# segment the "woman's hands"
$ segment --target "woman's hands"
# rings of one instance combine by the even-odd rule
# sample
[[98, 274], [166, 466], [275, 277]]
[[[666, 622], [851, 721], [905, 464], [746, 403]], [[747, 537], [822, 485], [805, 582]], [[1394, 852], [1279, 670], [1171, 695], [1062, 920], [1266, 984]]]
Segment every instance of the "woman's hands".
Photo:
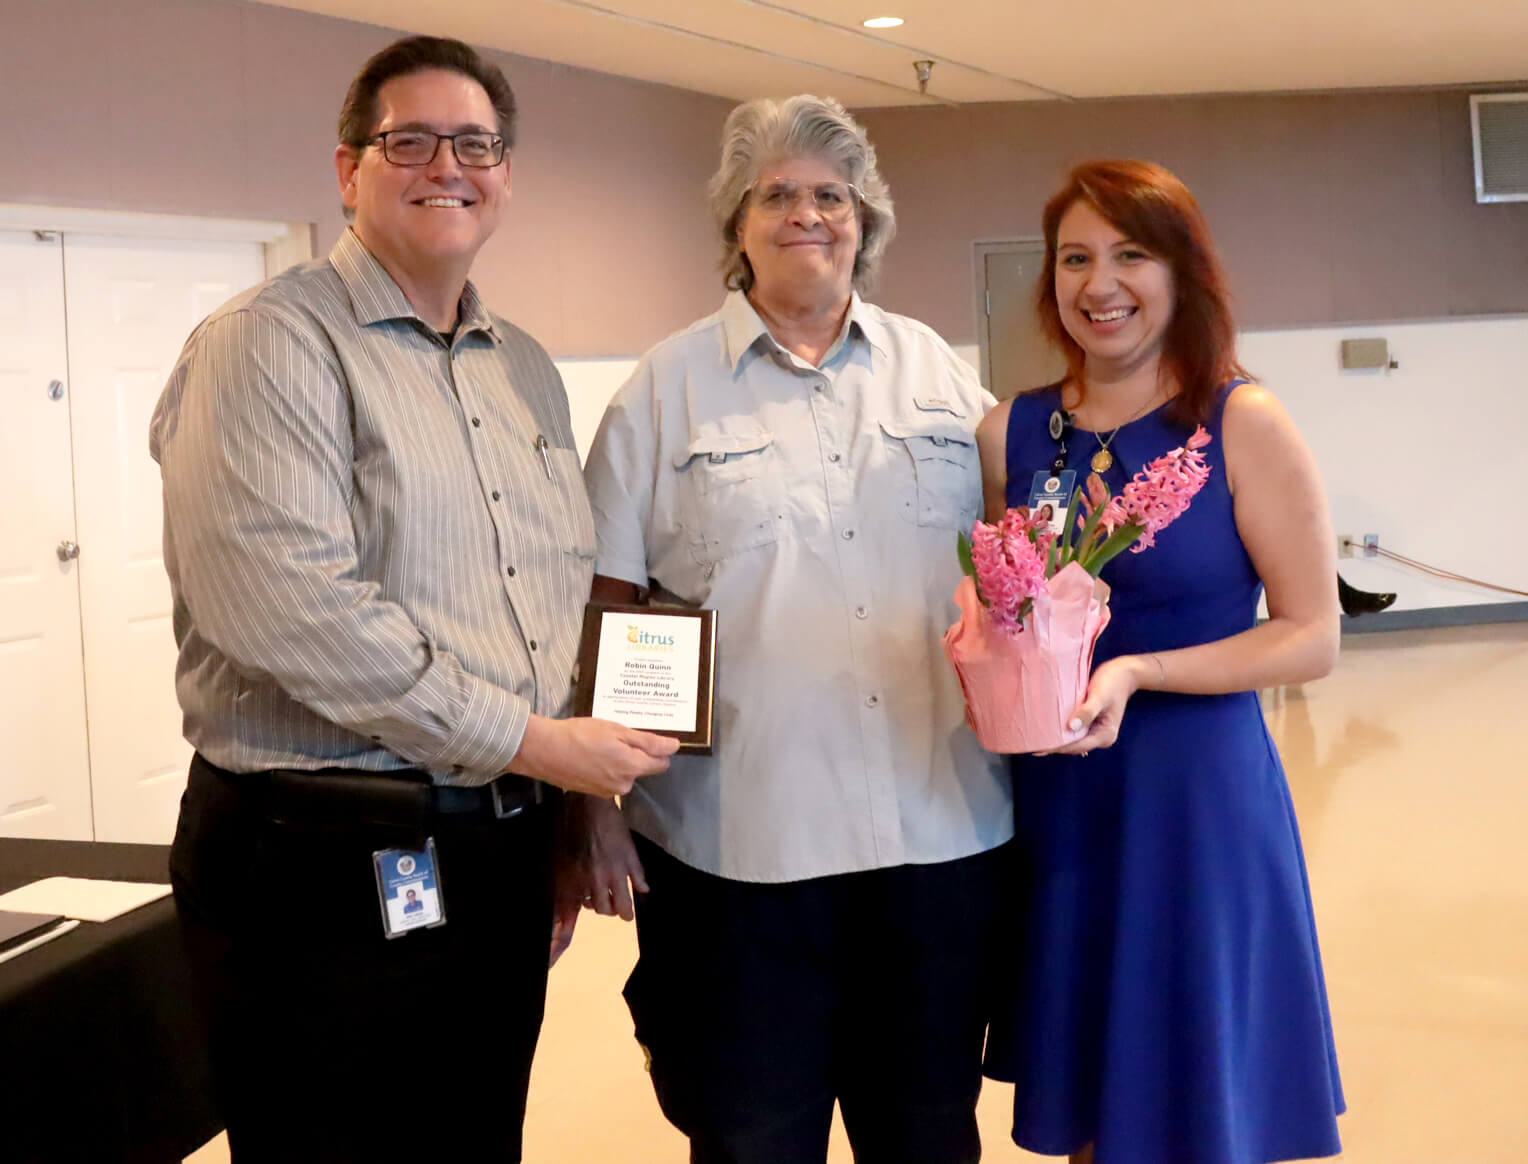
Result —
[[630, 922], [636, 915], [632, 892], [648, 893], [648, 882], [625, 820], [620, 819], [620, 809], [610, 797], [570, 793], [564, 803], [561, 838], [558, 844], [558, 864], [552, 928], [552, 966], [573, 943], [573, 931], [578, 924], [579, 910], [589, 909]]
[[1075, 710], [1069, 726], [1086, 728], [1085, 734], [1079, 739], [1047, 754], [1085, 754], [1093, 749], [1110, 747], [1116, 742], [1127, 704], [1132, 695], [1158, 674], [1158, 665], [1142, 655], [1119, 656], [1101, 664], [1092, 674], [1084, 700]]
[[618, 916], [627, 921], [634, 920], [634, 893], [645, 893], [648, 889], [643, 868], [628, 828], [614, 799], [585, 798], [588, 848], [586, 894], [582, 904], [605, 916]]
[[549, 963], [554, 964], [571, 943], [581, 909], [587, 908], [606, 916], [618, 916], [627, 921], [635, 919], [633, 893], [644, 893], [648, 888], [644, 872], [629, 831], [614, 799], [584, 794], [570, 794], [565, 801], [556, 875], [554, 922]]

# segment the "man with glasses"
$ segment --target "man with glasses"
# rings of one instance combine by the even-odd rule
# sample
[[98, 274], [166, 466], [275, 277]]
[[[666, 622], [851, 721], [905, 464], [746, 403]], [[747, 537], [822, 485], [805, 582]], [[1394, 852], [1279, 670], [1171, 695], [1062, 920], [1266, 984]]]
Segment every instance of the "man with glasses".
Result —
[[[667, 767], [675, 742], [600, 720], [563, 718], [594, 560], [594, 532], [559, 374], [536, 341], [486, 309], [466, 275], [507, 204], [516, 106], [502, 73], [460, 42], [418, 36], [383, 49], [353, 81], [341, 115], [337, 175], [351, 225], [327, 259], [296, 268], [220, 308], [190, 337], [153, 418], [150, 443], [164, 479], [166, 564], [172, 585], [185, 733], [196, 749], [171, 859], [176, 899], [211, 1024], [216, 1081], [234, 1160], [518, 1159], [530, 1063], [541, 1021], [553, 919], [553, 847], [561, 788], [606, 798]], [[275, 909], [263, 900], [274, 877], [295, 890]], [[422, 1000], [416, 1016], [396, 1018], [398, 997]], [[395, 1096], [424, 1089], [433, 1103], [398, 1105]], [[427, 908], [407, 910], [406, 889]]]

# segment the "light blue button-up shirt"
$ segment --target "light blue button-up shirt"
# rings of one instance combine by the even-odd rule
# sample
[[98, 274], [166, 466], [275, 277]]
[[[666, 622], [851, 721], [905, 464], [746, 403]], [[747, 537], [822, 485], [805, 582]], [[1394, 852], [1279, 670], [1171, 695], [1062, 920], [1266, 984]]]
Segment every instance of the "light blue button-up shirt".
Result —
[[629, 825], [692, 867], [740, 881], [775, 882], [962, 857], [998, 846], [1013, 834], [1011, 794], [1003, 768], [982, 750], [966, 725], [961, 689], [939, 641], [956, 616], [956, 530], [969, 530], [981, 507], [981, 479], [973, 428], [993, 402], [964, 362], [928, 327], [854, 299], [844, 331], [819, 368], [780, 347], [742, 293], [732, 293], [719, 311], [650, 350], [610, 404], [585, 468], [599, 542], [596, 572], [643, 586], [653, 585], [718, 612], [716, 754], [676, 756], [669, 772], [642, 780], [624, 803]]

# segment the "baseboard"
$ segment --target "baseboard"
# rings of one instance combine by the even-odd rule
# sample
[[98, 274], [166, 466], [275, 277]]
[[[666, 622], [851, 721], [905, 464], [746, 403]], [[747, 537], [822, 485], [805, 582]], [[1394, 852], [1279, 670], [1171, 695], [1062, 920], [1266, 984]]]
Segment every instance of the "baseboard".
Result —
[[1528, 621], [1528, 601], [1423, 608], [1413, 610], [1387, 611], [1353, 617], [1341, 616], [1342, 633], [1361, 633]]

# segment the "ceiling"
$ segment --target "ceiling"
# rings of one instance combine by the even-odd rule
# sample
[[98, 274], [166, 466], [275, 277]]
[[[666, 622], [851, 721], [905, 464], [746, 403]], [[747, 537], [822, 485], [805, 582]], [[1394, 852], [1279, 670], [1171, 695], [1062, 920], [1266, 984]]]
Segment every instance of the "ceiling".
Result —
[[[1033, 0], [454, 0], [423, 6], [416, 0], [281, 0], [281, 6], [409, 31], [452, 36], [486, 47], [734, 99], [807, 91], [830, 95], [855, 108], [1154, 95], [1507, 83], [1528, 79], [1528, 3], [1518, 0], [1274, 0], [1156, 0], [1151, 4], [1038, 3]], [[860, 26], [865, 18], [883, 15], [903, 16], [901, 28], [871, 31]], [[934, 61], [927, 94], [919, 92], [913, 61]]]

